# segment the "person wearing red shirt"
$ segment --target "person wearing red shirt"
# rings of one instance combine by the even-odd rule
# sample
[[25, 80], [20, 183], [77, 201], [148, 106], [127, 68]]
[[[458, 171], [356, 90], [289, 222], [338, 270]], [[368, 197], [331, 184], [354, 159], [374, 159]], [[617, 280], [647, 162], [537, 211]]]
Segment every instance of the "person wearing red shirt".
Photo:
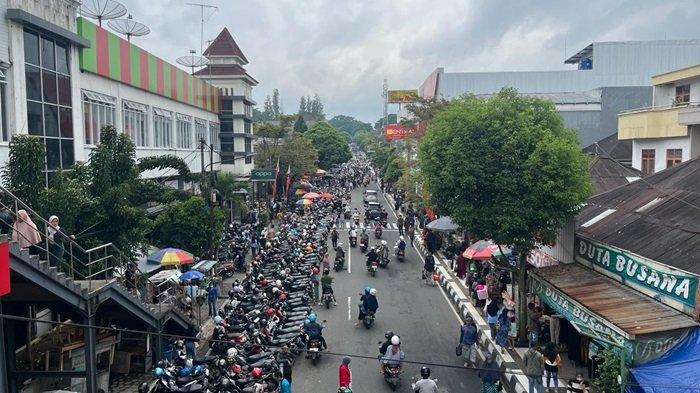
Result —
[[349, 356], [342, 357], [342, 361], [339, 367], [339, 385], [342, 389], [343, 387], [347, 388], [351, 388], [351, 372], [349, 366], [351, 360]]

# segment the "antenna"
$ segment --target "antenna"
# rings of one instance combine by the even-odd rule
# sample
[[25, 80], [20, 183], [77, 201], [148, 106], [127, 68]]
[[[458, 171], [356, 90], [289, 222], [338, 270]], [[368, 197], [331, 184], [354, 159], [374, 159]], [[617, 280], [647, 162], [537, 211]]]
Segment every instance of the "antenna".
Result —
[[130, 13], [126, 19], [117, 19], [108, 21], [109, 27], [121, 34], [126, 35], [128, 41], [130, 42], [131, 36], [144, 36], [150, 33], [150, 29], [146, 25], [139, 22], [134, 21], [132, 16]]
[[204, 57], [196, 55], [196, 50], [189, 50], [190, 55], [182, 56], [176, 59], [176, 62], [181, 65], [191, 68], [191, 73], [194, 74], [194, 68], [199, 67], [205, 66], [209, 63], [208, 59]]
[[97, 19], [100, 27], [102, 24], [102, 20], [106, 20], [119, 18], [123, 16], [128, 12], [125, 6], [118, 2], [113, 0], [84, 0], [80, 7], [80, 14], [93, 19]]
[[218, 10], [218, 7], [216, 6], [209, 5], [205, 3], [187, 3], [185, 4], [200, 7], [201, 20], [200, 35], [200, 53], [203, 53], [203, 41], [204, 43], [203, 34], [203, 29], [205, 21], [204, 14], [204, 9], [207, 8], [215, 10]]

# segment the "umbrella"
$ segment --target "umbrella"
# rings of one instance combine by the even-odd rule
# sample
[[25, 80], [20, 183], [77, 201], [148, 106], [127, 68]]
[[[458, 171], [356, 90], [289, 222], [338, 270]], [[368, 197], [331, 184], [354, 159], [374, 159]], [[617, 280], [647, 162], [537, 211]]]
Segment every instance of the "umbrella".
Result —
[[180, 249], [174, 248], [164, 248], [148, 256], [147, 261], [148, 263], [159, 264], [162, 266], [183, 265], [189, 264], [193, 263], [194, 259], [193, 255], [187, 252]]
[[315, 199], [320, 197], [320, 194], [313, 192], [308, 192], [302, 196], [302, 198], [307, 199]]
[[309, 205], [313, 203], [313, 201], [309, 199], [299, 199], [296, 203], [296, 205]]
[[204, 277], [204, 274], [198, 271], [194, 270], [191, 270], [181, 275], [179, 278], [181, 281], [196, 280], [200, 279]]
[[306, 191], [300, 188], [299, 188], [295, 191], [295, 195], [300, 196], [306, 193]]
[[459, 229], [459, 226], [454, 223], [449, 216], [443, 216], [427, 224], [427, 228], [433, 230], [445, 232], [450, 232]]
[[333, 198], [335, 197], [331, 194], [327, 192], [323, 192], [325, 193], [320, 194], [320, 198], [324, 199], [328, 199]]
[[463, 256], [466, 258], [474, 260], [490, 260], [492, 256], [510, 255], [513, 251], [508, 247], [503, 245], [500, 247], [504, 250], [502, 255], [499, 249], [499, 246], [493, 243], [492, 241], [480, 240], [470, 246], [464, 251]]
[[321, 169], [317, 169], [316, 174], [317, 175], [322, 175], [328, 173], [325, 170]]

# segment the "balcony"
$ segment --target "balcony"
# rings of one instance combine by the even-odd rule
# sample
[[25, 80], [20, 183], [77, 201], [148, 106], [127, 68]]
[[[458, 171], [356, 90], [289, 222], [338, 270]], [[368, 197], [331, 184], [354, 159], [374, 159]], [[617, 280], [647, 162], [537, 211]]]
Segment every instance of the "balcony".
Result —
[[680, 106], [657, 107], [643, 108], [621, 112], [618, 116], [618, 136], [619, 140], [646, 138], [681, 137], [687, 135], [687, 126], [679, 122], [679, 114], [682, 110], [690, 108], [688, 105]]
[[678, 120], [679, 124], [687, 126], [692, 125], [700, 125], [700, 104], [696, 103], [693, 103], [681, 109], [678, 114]]

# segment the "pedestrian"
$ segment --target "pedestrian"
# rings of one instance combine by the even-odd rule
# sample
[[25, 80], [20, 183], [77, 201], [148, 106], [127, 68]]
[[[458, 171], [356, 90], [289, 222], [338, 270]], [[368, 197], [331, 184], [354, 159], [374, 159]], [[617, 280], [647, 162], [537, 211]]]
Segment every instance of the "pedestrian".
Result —
[[482, 393], [496, 393], [499, 391], [498, 386], [500, 382], [502, 373], [499, 367], [495, 361], [496, 353], [492, 352], [486, 356], [485, 360], [478, 375], [482, 381]]
[[567, 385], [567, 393], [589, 393], [589, 389], [590, 387], [588, 382], [583, 379], [583, 375], [581, 373], [577, 373], [575, 378], [569, 381]]
[[319, 305], [321, 305], [320, 300], [319, 290], [320, 286], [320, 282], [319, 271], [318, 267], [314, 266], [312, 269], [310, 276], [310, 280], [312, 284], [313, 288], [313, 302]]
[[218, 289], [217, 284], [213, 282], [209, 284], [208, 291], [208, 306], [209, 316], [213, 316], [216, 315], [216, 310], [218, 295]]
[[14, 220], [11, 211], [6, 207], [2, 207], [0, 210], [0, 234], [7, 233], [5, 234], [10, 234], [11, 228], [12, 230]]
[[339, 389], [347, 388], [351, 389], [352, 374], [349, 365], [351, 361], [351, 358], [347, 356], [344, 356], [339, 367]]
[[190, 298], [192, 301], [196, 301], [197, 289], [196, 287], [191, 280], [187, 280], [185, 284], [185, 292], [186, 296]]
[[537, 306], [533, 303], [528, 303], [528, 340], [531, 345], [537, 345], [539, 340], [539, 335], [541, 328], [542, 308], [539, 306]]
[[402, 214], [400, 212], [397, 219], [397, 226], [399, 231], [399, 235], [403, 235], [404, 233], [404, 218]]
[[278, 382], [279, 389], [279, 393], [292, 393], [291, 386], [291, 382], [289, 381], [285, 378], [284, 377], [280, 371], [276, 371], [274, 375], [275, 380]]
[[476, 308], [483, 316], [483, 310], [486, 304], [487, 296], [479, 296], [479, 293], [485, 293], [482, 291], [487, 291], [487, 287], [485, 281], [482, 279], [478, 279], [474, 285], [474, 290], [476, 301]]
[[68, 236], [65, 232], [59, 225], [59, 218], [53, 214], [49, 219], [49, 225], [47, 228], [49, 243], [49, 255], [48, 257], [50, 266], [58, 267], [60, 263], [63, 259], [63, 255], [65, 250], [64, 242], [69, 238], [74, 240], [75, 236]]
[[337, 228], [333, 228], [331, 232], [331, 234], [332, 248], [335, 249], [337, 248], [338, 240], [339, 235], [336, 229]]
[[258, 237], [253, 237], [250, 244], [251, 252], [252, 257], [254, 257], [258, 254], [258, 250], [260, 246], [260, 244], [257, 238]]
[[547, 389], [547, 392], [551, 392], [551, 380], [553, 380], [554, 390], [556, 392], [558, 388], [559, 384], [558, 379], [558, 373], [561, 362], [561, 357], [557, 352], [555, 346], [549, 351], [547, 352], [545, 357], [544, 364], [545, 373]]
[[280, 369], [284, 378], [284, 379], [288, 380], [291, 385], [292, 381], [292, 365], [294, 361], [294, 355], [290, 351], [288, 346], [285, 343], [281, 348], [280, 352], [278, 356], [278, 360], [280, 365]]
[[325, 251], [323, 254], [322, 263], [322, 267], [324, 271], [329, 270], [330, 268], [330, 259], [329, 252]]
[[544, 363], [542, 354], [535, 349], [535, 345], [531, 343], [529, 348], [523, 356], [524, 370], [523, 370], [528, 379], [529, 388], [527, 392], [534, 393], [542, 393], [543, 387], [543, 379]]
[[509, 326], [508, 339], [508, 349], [510, 350], [514, 350], [514, 343], [517, 338], [518, 331], [516, 319], [514, 315], [513, 316], [509, 316], [510, 322]]
[[490, 335], [492, 339], [495, 339], [497, 329], [495, 325], [501, 313], [500, 300], [496, 299], [491, 300], [486, 307], [486, 312], [487, 322], [489, 326], [490, 330]]
[[455, 271], [459, 279], [465, 279], [467, 268], [467, 262], [466, 258], [462, 255], [464, 251], [464, 249], [460, 249], [456, 258], [456, 267]]
[[30, 248], [30, 252], [36, 251], [36, 244], [41, 243], [41, 236], [36, 226], [24, 209], [19, 209], [17, 213], [16, 221], [14, 222], [12, 236], [11, 240], [18, 243], [22, 249]]
[[506, 310], [502, 308], [494, 327], [496, 331], [495, 339], [496, 343], [502, 348], [502, 351], [504, 354], [508, 345], [508, 340], [510, 329], [510, 319]]
[[476, 344], [478, 339], [478, 333], [476, 325], [470, 315], [465, 319], [465, 323], [460, 327], [460, 339], [459, 344], [461, 347], [461, 351], [466, 360], [464, 364], [465, 367], [472, 367], [475, 365], [477, 348]]

